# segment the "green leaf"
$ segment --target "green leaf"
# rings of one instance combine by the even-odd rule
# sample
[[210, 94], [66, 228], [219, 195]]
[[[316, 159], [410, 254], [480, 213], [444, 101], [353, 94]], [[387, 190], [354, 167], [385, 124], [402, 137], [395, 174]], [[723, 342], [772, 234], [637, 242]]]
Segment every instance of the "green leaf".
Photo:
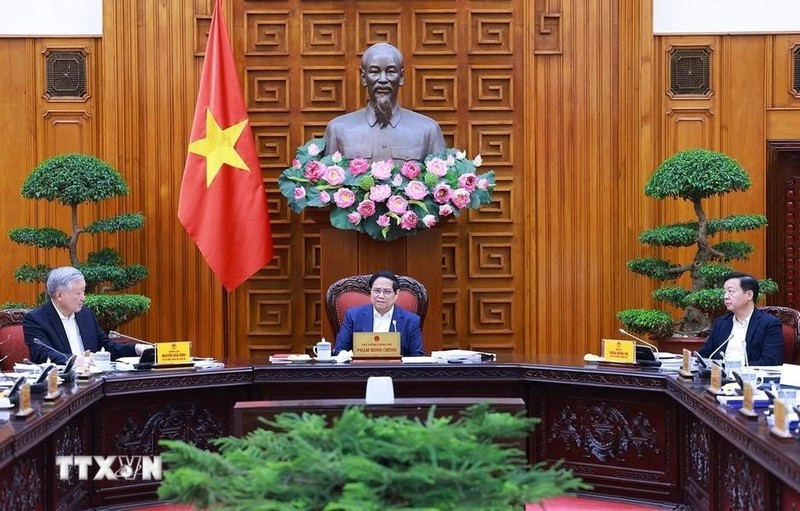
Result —
[[93, 156], [84, 154], [69, 153], [56, 156], [44, 161], [36, 167], [24, 182], [22, 188], [22, 196], [34, 200], [43, 199], [49, 201], [56, 201], [64, 205], [71, 206], [89, 202], [98, 202], [112, 197], [128, 195], [129, 191], [127, 184], [119, 172], [108, 164]]
[[88, 225], [85, 230], [89, 233], [97, 233], [104, 232], [111, 233], [121, 231], [132, 231], [140, 229], [144, 226], [145, 218], [143, 214], [139, 213], [124, 213], [111, 217], [97, 220], [93, 223]]
[[39, 228], [22, 227], [9, 229], [9, 238], [15, 243], [47, 249], [56, 248], [68, 248], [70, 239], [69, 235], [59, 229], [53, 228]]
[[627, 268], [632, 272], [658, 280], [663, 281], [676, 279], [680, 274], [668, 271], [678, 266], [667, 261], [659, 258], [648, 257], [631, 260], [627, 264]]
[[675, 154], [663, 162], [656, 170], [647, 183], [644, 190], [647, 196], [664, 199], [669, 197], [687, 200], [697, 200], [727, 193], [746, 190], [752, 185], [749, 176], [737, 161], [725, 154], [704, 149], [689, 149]]
[[95, 314], [102, 328], [106, 331], [116, 329], [121, 325], [144, 313], [150, 308], [151, 300], [145, 296], [132, 294], [119, 294], [115, 295], [107, 294], [102, 295], [86, 295], [85, 305], [91, 309]]
[[674, 322], [671, 316], [665, 312], [659, 310], [645, 309], [629, 309], [618, 312], [617, 317], [625, 329], [632, 332], [649, 334], [655, 337], [669, 337], [674, 332]]

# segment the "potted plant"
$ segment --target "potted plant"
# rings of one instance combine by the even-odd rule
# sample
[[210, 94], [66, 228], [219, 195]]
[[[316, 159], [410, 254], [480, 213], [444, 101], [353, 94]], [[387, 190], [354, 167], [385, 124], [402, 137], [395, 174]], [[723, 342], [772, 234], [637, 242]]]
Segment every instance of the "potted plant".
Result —
[[363, 158], [346, 159], [339, 153], [324, 155], [325, 139], [315, 139], [299, 147], [291, 166], [279, 176], [279, 188], [293, 211], [298, 214], [307, 207], [330, 208], [330, 222], [333, 227], [363, 232], [379, 241], [390, 241], [434, 227], [450, 217], [459, 216], [464, 209], [477, 208], [491, 201], [492, 188], [496, 185], [494, 171], [478, 174], [477, 169], [483, 164], [480, 155], [470, 160], [462, 150], [448, 149], [442, 154], [430, 154], [422, 161], [395, 162], [391, 160], [370, 162]]
[[[708, 333], [712, 322], [724, 309], [722, 284], [724, 276], [733, 271], [730, 262], [747, 259], [753, 250], [752, 245], [744, 241], [724, 240], [713, 244], [709, 239], [719, 234], [759, 229], [768, 223], [764, 215], [740, 214], [718, 219], [708, 218], [703, 207], [703, 200], [715, 196], [746, 190], [752, 185], [749, 176], [739, 163], [725, 154], [704, 149], [690, 149], [674, 154], [659, 166], [645, 185], [645, 195], [661, 200], [682, 199], [690, 202], [697, 217], [695, 221], [660, 226], [646, 230], [639, 237], [640, 242], [656, 247], [696, 247], [693, 259], [679, 264], [655, 257], [638, 258], [628, 262], [627, 266], [630, 271], [667, 284], [653, 291], [651, 295], [655, 300], [667, 303], [684, 310], [682, 317], [676, 324], [668, 313], [659, 310], [631, 309], [619, 312], [617, 316], [625, 329], [657, 337], [668, 337], [676, 332], [686, 336], [702, 336]], [[761, 295], [777, 291], [777, 284], [770, 279], [760, 280]], [[691, 278], [691, 287], [687, 289], [673, 283], [686, 273]]]
[[469, 408], [460, 419], [435, 418], [432, 409], [425, 422], [404, 417], [370, 417], [359, 407], [348, 408], [329, 424], [324, 415], [284, 413], [266, 424], [271, 428], [253, 431], [244, 438], [227, 437], [213, 441], [219, 452], [204, 451], [180, 441], [165, 440], [159, 443], [168, 449], [161, 454], [165, 464], [164, 478], [158, 492], [160, 498], [192, 503], [197, 509], [286, 510], [320, 511], [451, 510], [523, 510], [525, 504], [588, 486], [560, 466], [526, 465], [524, 452], [517, 446], [538, 420], [489, 411], [487, 404]]
[[[142, 229], [145, 219], [141, 213], [124, 213], [108, 218], [99, 219], [85, 226], [79, 224], [78, 208], [81, 204], [98, 202], [114, 197], [127, 195], [129, 190], [124, 178], [108, 164], [91, 155], [70, 153], [56, 156], [40, 163], [25, 180], [22, 187], [22, 196], [29, 199], [57, 202], [69, 208], [71, 229], [69, 233], [53, 227], [20, 227], [9, 230], [9, 238], [16, 243], [46, 249], [59, 249], [68, 251], [70, 265], [81, 270], [86, 280], [86, 304], [95, 314], [104, 330], [113, 329], [149, 310], [150, 298], [136, 294], [109, 294], [133, 286], [149, 274], [143, 265], [125, 265], [116, 249], [108, 248], [89, 253], [84, 262], [78, 257], [78, 242], [83, 234], [110, 233]], [[24, 264], [15, 271], [15, 279], [20, 282], [45, 282], [51, 267], [43, 264], [37, 265]]]

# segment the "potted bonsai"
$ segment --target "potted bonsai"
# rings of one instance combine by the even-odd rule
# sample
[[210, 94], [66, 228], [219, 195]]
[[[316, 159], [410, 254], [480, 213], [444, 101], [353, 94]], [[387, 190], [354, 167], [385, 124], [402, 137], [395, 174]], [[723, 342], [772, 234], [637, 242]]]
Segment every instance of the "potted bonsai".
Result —
[[[46, 249], [67, 250], [70, 264], [83, 272], [86, 280], [86, 305], [94, 312], [104, 330], [114, 329], [149, 310], [150, 298], [136, 294], [110, 294], [133, 286], [149, 274], [143, 265], [125, 265], [118, 251], [111, 248], [90, 252], [84, 262], [78, 256], [78, 242], [83, 234], [110, 233], [142, 229], [145, 219], [141, 213], [124, 213], [108, 218], [99, 219], [84, 227], [79, 223], [78, 208], [83, 203], [95, 203], [114, 197], [127, 195], [129, 190], [124, 178], [108, 164], [91, 155], [70, 153], [56, 156], [40, 163], [25, 180], [22, 187], [22, 196], [29, 199], [57, 202], [69, 208], [71, 231], [67, 232], [51, 227], [20, 227], [9, 230], [9, 238], [16, 243]], [[51, 267], [43, 264], [37, 265], [24, 264], [15, 271], [15, 279], [20, 282], [45, 282]]]
[[287, 510], [319, 511], [452, 510], [523, 510], [526, 503], [560, 495], [569, 490], [589, 488], [569, 471], [557, 466], [526, 465], [524, 452], [517, 446], [538, 420], [489, 411], [485, 404], [468, 409], [460, 419], [435, 418], [431, 409], [425, 422], [404, 417], [370, 417], [359, 407], [348, 408], [329, 425], [324, 415], [285, 413], [266, 423], [271, 429], [255, 430], [243, 438], [228, 437], [213, 441], [219, 452], [204, 451], [180, 441], [163, 440], [164, 478], [158, 492], [160, 498], [193, 504], [196, 509]]
[[[627, 266], [630, 271], [667, 284], [653, 291], [651, 295], [655, 300], [667, 303], [684, 310], [682, 318], [676, 323], [668, 313], [660, 310], [638, 309], [623, 310], [616, 315], [625, 329], [657, 338], [671, 336], [674, 332], [687, 336], [703, 336], [708, 334], [712, 322], [724, 309], [722, 278], [733, 270], [730, 262], [747, 259], [754, 249], [748, 242], [727, 239], [713, 244], [709, 239], [720, 234], [759, 229], [768, 223], [764, 215], [740, 214], [718, 219], [708, 218], [703, 207], [703, 200], [715, 196], [746, 190], [752, 185], [749, 176], [739, 163], [725, 154], [704, 149], [689, 149], [675, 154], [661, 163], [644, 187], [645, 195], [661, 200], [670, 198], [690, 201], [697, 217], [695, 221], [660, 226], [646, 230], [639, 237], [640, 242], [656, 247], [696, 247], [693, 259], [679, 264], [655, 257], [638, 258], [628, 262]], [[760, 280], [761, 295], [777, 291], [777, 284], [770, 279]], [[673, 283], [686, 273], [691, 278], [691, 287], [687, 289]]]

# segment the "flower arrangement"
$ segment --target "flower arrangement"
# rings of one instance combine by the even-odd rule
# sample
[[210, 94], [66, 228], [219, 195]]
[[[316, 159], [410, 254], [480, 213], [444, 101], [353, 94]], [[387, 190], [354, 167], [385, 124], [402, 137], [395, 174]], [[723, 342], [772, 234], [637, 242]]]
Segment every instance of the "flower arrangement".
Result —
[[298, 214], [307, 207], [331, 208], [330, 220], [333, 227], [364, 232], [376, 240], [389, 241], [436, 226], [450, 216], [458, 217], [463, 210], [489, 203], [495, 183], [494, 171], [478, 174], [476, 169], [482, 165], [480, 154], [470, 161], [465, 152], [450, 148], [443, 153], [429, 155], [422, 161], [395, 162], [391, 160], [370, 162], [365, 158], [344, 159], [339, 152], [323, 156], [324, 139], [314, 139], [299, 148], [291, 166], [283, 171], [278, 180], [280, 191], [287, 199], [292, 210]]

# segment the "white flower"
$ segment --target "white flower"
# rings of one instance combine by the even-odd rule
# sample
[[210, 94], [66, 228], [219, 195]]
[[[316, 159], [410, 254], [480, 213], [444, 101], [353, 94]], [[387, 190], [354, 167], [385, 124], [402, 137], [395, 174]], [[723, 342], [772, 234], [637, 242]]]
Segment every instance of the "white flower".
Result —
[[482, 164], [482, 158], [480, 154], [478, 154], [473, 160], [473, 165], [474, 163], [475, 167], [480, 167]]
[[313, 144], [309, 144], [308, 149], [308, 154], [311, 156], [316, 156], [320, 153], [321, 149], [317, 145], [312, 143]]
[[462, 160], [466, 158], [466, 151], [456, 151], [455, 154], [455, 158], [458, 160]]
[[332, 161], [337, 164], [339, 164], [342, 160], [342, 156], [340, 152], [338, 151], [336, 151], [332, 156]]

